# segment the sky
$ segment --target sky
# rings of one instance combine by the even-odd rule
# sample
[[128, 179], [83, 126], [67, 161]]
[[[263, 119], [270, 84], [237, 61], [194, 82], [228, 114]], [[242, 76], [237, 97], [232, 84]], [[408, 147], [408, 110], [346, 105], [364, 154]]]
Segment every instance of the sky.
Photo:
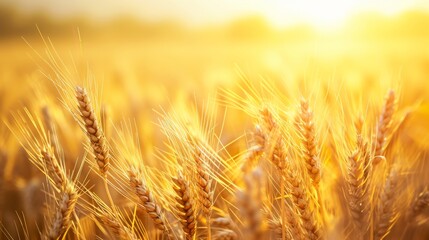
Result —
[[83, 15], [99, 21], [108, 20], [121, 15], [131, 15], [144, 20], [154, 21], [171, 20], [177, 20], [192, 26], [199, 26], [227, 22], [236, 18], [248, 15], [262, 15], [273, 24], [280, 27], [301, 23], [305, 23], [321, 27], [338, 26], [345, 22], [348, 17], [364, 12], [376, 12], [386, 15], [393, 15], [409, 9], [429, 10], [429, 0], [301, 0], [194, 0], [99, 0], [1, 0], [5, 3], [9, 4], [26, 13], [31, 13], [43, 11], [55, 17], [64, 18]]

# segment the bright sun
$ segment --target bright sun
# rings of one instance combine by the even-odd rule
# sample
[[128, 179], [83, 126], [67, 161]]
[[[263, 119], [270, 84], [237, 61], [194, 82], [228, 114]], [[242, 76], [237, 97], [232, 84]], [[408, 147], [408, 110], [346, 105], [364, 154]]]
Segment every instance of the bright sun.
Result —
[[313, 25], [315, 27], [323, 29], [329, 29], [339, 27], [344, 24], [349, 17], [355, 14], [362, 5], [360, 1], [356, 0], [349, 1], [345, 0], [333, 0], [315, 1], [304, 0], [300, 1], [266, 1], [271, 6], [265, 6], [267, 7], [264, 15], [272, 21], [275, 25], [282, 26], [298, 23], [304, 23]]
[[419, 7], [421, 9], [429, 9], [428, 1], [421, 1], [421, 2], [414, 0], [407, 1], [399, 0], [325, 0], [321, 1], [313, 0], [302, 0], [298, 1], [292, 0], [268, 0], [264, 2], [264, 15], [276, 25], [283, 26], [299, 23], [305, 23], [310, 24], [317, 28], [327, 30], [341, 27], [350, 17], [363, 12], [376, 12], [385, 15], [389, 15], [396, 14], [407, 9]]
[[326, 29], [329, 28], [335, 28], [341, 26], [346, 20], [349, 17], [355, 13], [359, 1], [332, 0], [325, 0], [323, 1], [298, 1], [290, 6], [294, 12], [292, 13], [298, 20], [312, 25], [318, 28]]

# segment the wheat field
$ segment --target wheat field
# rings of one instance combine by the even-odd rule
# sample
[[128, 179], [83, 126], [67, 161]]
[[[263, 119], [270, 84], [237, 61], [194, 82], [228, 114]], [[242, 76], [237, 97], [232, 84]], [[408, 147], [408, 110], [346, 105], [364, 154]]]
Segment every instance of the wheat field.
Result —
[[396, 38], [392, 40], [363, 38], [350, 39], [347, 34], [314, 37], [284, 42], [277, 39], [245, 39], [213, 38], [216, 31], [199, 31], [174, 39], [164, 36], [154, 39], [94, 36], [88, 32], [72, 30], [67, 37], [47, 34], [35, 27], [36, 37], [19, 39], [13, 37], [0, 39], [0, 117], [0, 239], [283, 239], [429, 239], [429, 191], [428, 187], [429, 113], [428, 54], [427, 37]]

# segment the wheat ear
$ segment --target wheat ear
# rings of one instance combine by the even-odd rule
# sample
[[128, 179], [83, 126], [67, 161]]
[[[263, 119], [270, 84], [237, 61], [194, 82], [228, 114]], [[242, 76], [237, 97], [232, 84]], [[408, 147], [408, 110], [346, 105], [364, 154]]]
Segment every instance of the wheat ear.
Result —
[[[280, 220], [287, 222], [286, 237], [290, 234], [293, 236], [291, 239], [299, 240], [304, 238], [301, 227], [299, 223], [299, 217], [295, 211], [295, 207], [293, 206], [289, 206], [289, 208], [285, 211], [284, 215], [286, 215]], [[284, 227], [284, 223], [280, 226]]]
[[64, 187], [64, 192], [61, 193], [61, 197], [59, 200], [54, 219], [48, 232], [45, 239], [58, 239], [62, 237], [64, 233], [68, 230], [71, 225], [71, 220], [72, 222], [71, 216], [75, 208], [76, 203], [78, 198], [78, 195], [72, 184], [69, 184]]
[[368, 214], [369, 203], [367, 197], [367, 179], [365, 179], [365, 174], [364, 163], [363, 159], [360, 155], [359, 150], [355, 150], [349, 158], [348, 163], [347, 176], [348, 194], [349, 200], [348, 202], [349, 208], [353, 221], [356, 225], [356, 227], [360, 233], [365, 234], [368, 228], [368, 224], [369, 220], [369, 212]]
[[254, 171], [248, 173], [245, 177], [245, 191], [238, 191], [237, 197], [242, 215], [245, 219], [245, 232], [246, 239], [251, 239], [255, 240], [262, 239], [264, 235], [263, 216], [261, 212], [263, 200], [263, 192], [262, 173], [261, 169], [258, 167], [253, 170]]
[[57, 138], [56, 134], [55, 125], [51, 115], [51, 113], [48, 106], [43, 106], [41, 110], [42, 112], [43, 121], [46, 129], [48, 130], [49, 138], [50, 136], [51, 144], [53, 149], [58, 149], [56, 145], [57, 143]]
[[[288, 222], [290, 226], [296, 235], [296, 236], [300, 236], [299, 232], [298, 225], [295, 218], [290, 218], [291, 212], [287, 211], [284, 199], [286, 194], [285, 191], [285, 178], [284, 174], [287, 167], [288, 155], [281, 130], [272, 112], [267, 108], [263, 108], [261, 112], [262, 124], [264, 127], [266, 135], [264, 139], [265, 150], [267, 157], [280, 173], [280, 202], [281, 200], [280, 206], [281, 222]], [[283, 240], [287, 239], [287, 229], [286, 225], [282, 224], [281, 227], [281, 239]]]
[[411, 206], [411, 208], [408, 212], [408, 219], [412, 219], [414, 217], [418, 215], [422, 212], [429, 207], [429, 191], [426, 189], [425, 189], [417, 195]]
[[321, 239], [321, 232], [319, 224], [316, 213], [314, 211], [314, 206], [312, 206], [308, 192], [303, 182], [301, 177], [297, 175], [293, 169], [289, 169], [283, 173], [286, 178], [289, 185], [290, 191], [292, 195], [292, 200], [294, 204], [297, 208], [299, 212], [302, 223], [302, 227], [305, 229], [306, 239]]
[[321, 179], [321, 164], [318, 151], [314, 123], [313, 117], [313, 113], [309, 106], [308, 102], [303, 98], [300, 103], [300, 111], [296, 119], [295, 124], [298, 129], [299, 134], [300, 133], [303, 146], [302, 150], [304, 159], [306, 164], [307, 171], [312, 180], [314, 186], [317, 187]]
[[242, 168], [241, 168], [243, 172], [247, 172], [254, 168], [259, 157], [264, 153], [265, 145], [265, 136], [262, 129], [260, 125], [256, 125], [254, 130], [251, 135], [251, 141], [246, 153], [244, 157]]
[[133, 167], [129, 171], [129, 179], [130, 185], [139, 199], [142, 205], [140, 205], [151, 218], [156, 228], [160, 230], [169, 235], [168, 229], [166, 225], [166, 220], [161, 210], [161, 208], [156, 202], [154, 197], [150, 191], [147, 187], [138, 176], [137, 172]]
[[374, 156], [375, 156], [372, 163], [376, 166], [384, 157], [384, 151], [386, 143], [386, 139], [388, 136], [392, 121], [395, 110], [395, 92], [392, 90], [390, 90], [386, 98], [384, 106], [377, 125], [377, 132], [375, 137]]
[[189, 183], [183, 178], [180, 173], [177, 177], [172, 179], [175, 185], [174, 190], [177, 195], [175, 199], [177, 202], [176, 206], [180, 214], [181, 221], [183, 230], [185, 234], [187, 240], [191, 240], [194, 238], [196, 229], [195, 212], [195, 207], [191, 197], [191, 192], [189, 187]]
[[360, 160], [358, 161], [362, 162], [364, 171], [363, 179], [365, 182], [369, 180], [370, 174], [372, 170], [372, 166], [370, 157], [371, 157], [370, 148], [368, 142], [364, 137], [363, 130], [363, 126], [364, 120], [362, 116], [359, 116], [357, 120], [356, 120], [354, 124], [356, 131], [357, 134], [356, 139], [356, 145], [357, 143], [356, 151], [358, 151], [358, 153]]
[[[269, 219], [268, 222], [268, 229], [270, 229], [272, 231], [274, 239], [275, 239], [279, 240], [283, 238], [283, 234], [282, 227], [283, 225], [280, 219]], [[288, 233], [286, 239], [292, 239], [292, 237], [290, 233]]]
[[44, 163], [45, 163], [47, 171], [47, 174], [52, 180], [57, 189], [62, 190], [66, 185], [67, 187], [67, 178], [64, 172], [60, 167], [57, 160], [54, 155], [50, 153], [46, 150], [41, 150], [41, 155]]
[[[266, 136], [261, 140], [266, 140], [264, 145], [268, 145], [272, 146], [272, 151], [271, 156], [270, 154], [269, 159], [277, 168], [281, 173], [286, 166], [287, 153], [282, 135], [279, 127], [271, 111], [267, 108], [263, 108], [261, 112], [262, 124], [264, 128]], [[269, 145], [269, 139], [275, 140]], [[271, 150], [271, 149], [265, 149], [267, 151]]]
[[86, 89], [78, 86], [76, 89], [76, 97], [78, 101], [78, 105], [81, 117], [83, 121], [84, 126], [89, 139], [101, 174], [105, 175], [108, 170], [110, 157], [106, 143], [106, 140], [102, 130], [100, 124], [97, 120], [94, 110], [87, 93]]
[[367, 192], [368, 190], [368, 173], [370, 165], [369, 160], [368, 145], [365, 141], [362, 134], [363, 118], [359, 117], [355, 123], [355, 126], [357, 134], [357, 147], [351, 154], [348, 159], [347, 177], [346, 179], [348, 187], [348, 195], [349, 199], [348, 203], [351, 216], [358, 232], [363, 236], [364, 236], [369, 227], [369, 208], [370, 206]]
[[238, 237], [236, 233], [234, 231], [230, 230], [224, 230], [217, 232], [213, 237], [214, 240], [234, 240], [238, 239]]
[[205, 161], [207, 157], [196, 145], [195, 147], [195, 160], [197, 173], [198, 177], [197, 181], [198, 185], [199, 198], [198, 198], [201, 205], [202, 210], [205, 216], [210, 218], [213, 202], [212, 180], [207, 172], [206, 168], [207, 164]]
[[397, 210], [395, 206], [396, 195], [398, 191], [398, 180], [397, 171], [393, 168], [386, 181], [380, 198], [378, 204], [378, 218], [375, 226], [375, 230], [374, 234], [376, 239], [384, 239], [388, 235], [396, 220], [397, 220], [398, 214]]
[[233, 221], [230, 217], [219, 217], [212, 219], [211, 224], [217, 227], [231, 230], [237, 228], [236, 224]]
[[114, 217], [107, 214], [104, 214], [100, 216], [101, 221], [103, 222], [105, 226], [107, 226], [116, 237], [121, 240], [137, 240], [139, 239], [130, 229], [125, 226], [118, 220]]

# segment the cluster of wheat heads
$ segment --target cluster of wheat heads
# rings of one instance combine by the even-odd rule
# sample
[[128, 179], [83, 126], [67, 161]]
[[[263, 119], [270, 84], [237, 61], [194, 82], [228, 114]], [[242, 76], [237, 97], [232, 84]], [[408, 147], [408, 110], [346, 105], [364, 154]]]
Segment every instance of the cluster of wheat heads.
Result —
[[[217, 99], [193, 108], [173, 108], [169, 111], [159, 111], [160, 120], [157, 129], [166, 141], [151, 157], [142, 152], [142, 146], [149, 143], [139, 141], [139, 124], [134, 121], [109, 122], [98, 98], [97, 86], [90, 81], [84, 87], [76, 85], [55, 63], [52, 67], [57, 74], [52, 79], [60, 95], [64, 109], [78, 124], [80, 130], [68, 135], [68, 139], [58, 137], [71, 125], [50, 115], [50, 105], [45, 105], [38, 110], [30, 107], [13, 114], [13, 120], [5, 122], [24, 148], [28, 160], [46, 177], [46, 184], [39, 190], [45, 193], [46, 203], [44, 207], [42, 224], [32, 229], [27, 229], [27, 222], [35, 220], [25, 214], [19, 219], [23, 234], [17, 237], [30, 239], [37, 235], [44, 239], [116, 239], [343, 239], [418, 239], [429, 232], [423, 228], [429, 199], [429, 191], [418, 181], [413, 181], [412, 175], [417, 165], [418, 155], [402, 145], [401, 132], [405, 130], [409, 111], [398, 109], [398, 97], [395, 91], [389, 90], [382, 104], [370, 106], [362, 113], [348, 109], [347, 102], [322, 108], [318, 99], [300, 97], [290, 100], [285, 104], [273, 97], [267, 98], [253, 89], [239, 93], [229, 89]], [[220, 106], [242, 109], [253, 120], [245, 134], [224, 127], [225, 124], [240, 126], [241, 122], [233, 117], [217, 116]], [[82, 144], [73, 155], [65, 152], [70, 141]], [[14, 240], [13, 229], [1, 227], [3, 237]]]
[[[428, 191], [408, 182], [409, 165], [405, 164], [412, 157], [396, 143], [404, 126], [407, 115], [397, 110], [397, 96], [393, 90], [389, 91], [375, 121], [369, 121], [358, 114], [354, 123], [345, 124], [343, 130], [321, 129], [324, 125], [313, 110], [309, 101], [303, 98], [287, 114], [277, 106], [263, 101], [247, 110], [254, 119], [254, 125], [246, 136], [247, 145], [244, 151], [234, 155], [228, 152], [228, 145], [220, 140], [221, 133], [216, 131], [216, 119], [213, 106], [209, 104], [202, 112], [190, 111], [162, 113], [159, 126], [166, 139], [166, 146], [157, 156], [157, 164], [149, 165], [142, 155], [135, 122], [126, 121], [115, 127], [116, 131], [109, 140], [104, 133], [97, 109], [85, 88], [78, 86], [65, 97], [77, 107], [68, 109], [75, 117], [87, 139], [84, 143], [84, 152], [74, 165], [67, 164], [53, 119], [49, 118], [45, 106], [39, 116], [26, 109], [13, 115], [15, 123], [7, 123], [26, 151], [29, 159], [46, 177], [46, 204], [44, 226], [37, 231], [43, 239], [92, 239], [96, 236], [115, 239], [354, 239], [368, 239], [403, 238], [417, 231], [429, 202]], [[4, 237], [12, 239], [7, 229], [3, 229]], [[229, 93], [231, 105], [238, 104]], [[336, 169], [331, 164], [338, 164]]]

